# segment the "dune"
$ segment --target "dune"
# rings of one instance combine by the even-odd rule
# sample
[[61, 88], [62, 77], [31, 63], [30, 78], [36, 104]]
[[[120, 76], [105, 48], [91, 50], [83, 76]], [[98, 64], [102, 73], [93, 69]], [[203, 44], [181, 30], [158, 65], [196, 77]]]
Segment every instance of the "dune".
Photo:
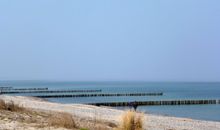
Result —
[[[45, 101], [38, 98], [20, 96], [16, 96], [0, 95], [0, 99], [5, 101], [6, 102], [12, 102], [12, 101], [17, 105], [21, 106], [25, 108], [41, 111], [52, 113], [55, 112], [63, 112], [68, 113], [72, 115], [80, 122], [85, 121], [83, 122], [88, 122], [87, 127], [94, 125], [94, 122], [102, 123], [103, 125], [107, 125], [106, 129], [112, 129], [119, 124], [121, 120], [121, 116], [123, 115], [124, 111], [106, 107], [100, 107], [81, 104], [63, 104]], [[187, 118], [183, 118], [173, 117], [163, 116], [148, 114], [144, 114], [144, 129], [147, 130], [220, 130], [220, 122], [208, 121], [195, 120]], [[8, 125], [7, 129], [15, 129], [16, 125], [12, 125], [12, 122], [8, 122], [4, 123], [3, 124], [3, 120], [0, 121], [0, 129], [2, 128], [6, 128]], [[89, 125], [89, 122], [93, 122], [91, 123]], [[57, 130], [61, 129], [57, 128]], [[41, 128], [44, 129], [46, 128]]]

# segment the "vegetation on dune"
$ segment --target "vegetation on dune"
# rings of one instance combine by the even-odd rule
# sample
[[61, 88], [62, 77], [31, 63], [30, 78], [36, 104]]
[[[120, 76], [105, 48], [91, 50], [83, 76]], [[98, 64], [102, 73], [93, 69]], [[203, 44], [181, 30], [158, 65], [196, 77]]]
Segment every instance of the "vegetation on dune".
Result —
[[70, 129], [72, 128], [76, 128], [76, 125], [72, 115], [68, 114], [69, 113], [60, 112], [58, 113], [56, 113], [51, 116], [48, 120], [49, 127], [50, 126], [61, 127]]
[[[27, 109], [14, 103], [13, 101], [9, 102], [6, 102], [0, 99], [0, 110], [5, 111], [11, 112], [14, 114], [18, 114], [20, 115], [21, 113], [27, 115], [31, 115], [29, 116], [33, 118], [28, 119], [24, 119], [23, 117], [17, 119], [17, 121], [19, 121], [29, 123], [35, 123], [39, 124], [39, 127], [59, 127], [71, 129], [75, 129], [76, 127], [76, 123], [75, 125], [74, 119], [71, 114], [60, 112], [56, 112], [50, 113], [44, 112], [40, 112], [33, 110]], [[38, 119], [39, 115], [41, 118], [42, 119]], [[43, 123], [42, 121], [43, 119]]]
[[123, 114], [125, 115], [122, 115], [122, 119], [121, 123], [117, 129], [115, 130], [143, 130], [143, 115], [139, 113], [137, 113], [134, 111], [127, 111]]
[[118, 126], [117, 125], [113, 123], [109, 122], [106, 122], [102, 120], [97, 119], [98, 117], [97, 118], [96, 116], [94, 120], [81, 119], [70, 114], [69, 113], [52, 111], [43, 111], [35, 109], [26, 108], [22, 106], [20, 106], [14, 102], [13, 101], [9, 101], [5, 102], [5, 101], [0, 99], [0, 119], [5, 119], [9, 121], [11, 120], [16, 121], [25, 125], [26, 127], [31, 126], [35, 127], [36, 129], [41, 128], [47, 128], [51, 129], [58, 128], [64, 128], [76, 130], [109, 130], [114, 128]]
[[79, 129], [82, 130], [88, 130], [90, 129], [84, 128]]
[[15, 112], [20, 112], [26, 110], [22, 107], [17, 105], [15, 105], [13, 101], [6, 103], [5, 101], [1, 100], [0, 101], [0, 110], [5, 110]]

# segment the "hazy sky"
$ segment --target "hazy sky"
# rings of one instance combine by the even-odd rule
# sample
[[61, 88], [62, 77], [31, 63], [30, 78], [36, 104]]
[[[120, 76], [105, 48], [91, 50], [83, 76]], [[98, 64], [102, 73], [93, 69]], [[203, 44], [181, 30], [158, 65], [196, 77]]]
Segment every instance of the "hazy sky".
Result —
[[0, 80], [15, 80], [13, 79], [42, 80], [105, 81], [131, 80], [138, 81], [220, 81], [220, 0], [153, 0], [149, 1], [145, 0], [19, 0], [15, 1], [9, 0], [0, 0]]

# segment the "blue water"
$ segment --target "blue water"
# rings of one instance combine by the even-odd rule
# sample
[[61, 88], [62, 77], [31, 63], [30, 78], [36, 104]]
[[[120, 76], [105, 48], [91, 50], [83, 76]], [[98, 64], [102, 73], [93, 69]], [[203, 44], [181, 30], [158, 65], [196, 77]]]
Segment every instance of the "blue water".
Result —
[[[102, 89], [102, 93], [122, 93], [133, 92], [131, 93], [138, 92], [163, 92], [164, 94], [163, 96], [159, 96], [125, 97], [92, 97], [70, 98], [53, 98], [47, 99], [54, 102], [67, 103], [84, 103], [105, 102], [128, 101], [135, 101], [158, 100], [181, 99], [220, 99], [220, 83], [204, 83], [186, 82], [188, 83], [182, 82], [66, 82], [32, 81], [0, 81], [0, 86], [12, 86], [15, 88], [38, 87], [47, 87], [52, 90], [54, 89], [58, 90], [59, 89]], [[179, 106], [142, 106], [138, 107], [138, 110], [148, 113], [158, 114], [162, 115], [182, 117], [186, 117], [195, 119], [220, 121], [220, 105], [183, 105]], [[42, 94], [22, 94], [25, 95], [44, 95]], [[122, 108], [116, 108], [119, 109], [126, 109], [126, 107]]]

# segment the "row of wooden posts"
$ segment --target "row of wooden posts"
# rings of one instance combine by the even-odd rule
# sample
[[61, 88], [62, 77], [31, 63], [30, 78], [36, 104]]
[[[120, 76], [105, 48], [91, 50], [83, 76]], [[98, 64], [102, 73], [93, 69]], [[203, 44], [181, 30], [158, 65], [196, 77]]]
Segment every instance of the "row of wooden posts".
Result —
[[0, 87], [0, 90], [9, 90], [13, 88], [14, 87], [8, 86], [4, 86], [6, 87]]
[[87, 93], [92, 92], [102, 92], [102, 91], [101, 89], [95, 90], [43, 90], [38, 89], [34, 90], [16, 90], [4, 91], [0, 91], [1, 94], [12, 94], [27, 93], [85, 93], [89, 92]]
[[94, 94], [71, 94], [55, 95], [44, 95], [36, 96], [34, 97], [45, 98], [58, 98], [73, 97], [102, 97], [117, 96], [161, 96], [164, 94], [162, 93], [98, 93]]
[[220, 100], [162, 100], [160, 101], [143, 101], [127, 102], [112, 102], [96, 103], [89, 103], [89, 105], [102, 106], [109, 106], [113, 107], [126, 106], [130, 106], [131, 103], [135, 104], [139, 106], [144, 106], [161, 105], [188, 105], [205, 104], [220, 104]]
[[[88, 91], [88, 94], [63, 94], [43, 95], [38, 95], [33, 97], [46, 98], [66, 98], [70, 97], [74, 98], [79, 97], [100, 97], [119, 96], [162, 96], [163, 94], [163, 92], [153, 93], [91, 93], [94, 92], [102, 92], [102, 90], [101, 89], [93, 90], [50, 90], [47, 88], [22, 88], [4, 87], [0, 87], [0, 94], [10, 94], [29, 93], [73, 93], [77, 92], [82, 93], [87, 93]], [[220, 100], [215, 100], [217, 99], [209, 100], [208, 99], [202, 100], [203, 99], [195, 100], [191, 100], [185, 99], [187, 100], [171, 100], [151, 101], [138, 101], [132, 102], [139, 106], [158, 105], [186, 105], [205, 104], [220, 104]], [[121, 106], [130, 106], [131, 102], [105, 102], [101, 103], [89, 103], [89, 105], [104, 106], [118, 107]]]
[[42, 90], [48, 90], [48, 88], [20, 88], [6, 87], [0, 87], [0, 90], [3, 91], [24, 91], [31, 90], [29, 91]]

